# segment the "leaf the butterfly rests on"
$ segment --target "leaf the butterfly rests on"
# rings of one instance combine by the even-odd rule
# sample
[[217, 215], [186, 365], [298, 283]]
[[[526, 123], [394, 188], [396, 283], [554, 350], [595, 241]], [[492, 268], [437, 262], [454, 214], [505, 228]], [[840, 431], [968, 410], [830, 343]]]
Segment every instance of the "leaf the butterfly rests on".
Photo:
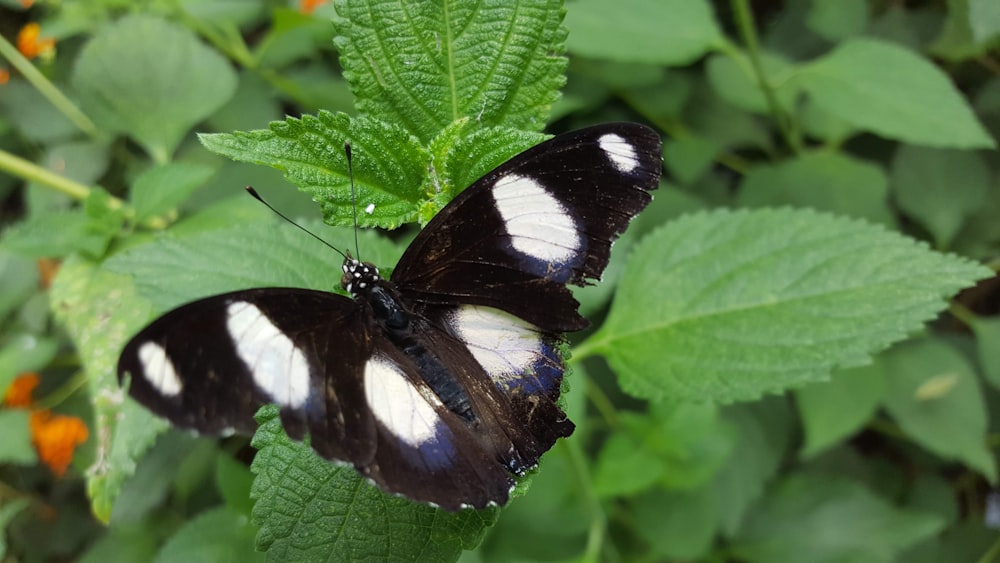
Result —
[[343, 265], [342, 285], [354, 298], [294, 287], [250, 289], [206, 298], [171, 310], [137, 334], [122, 351], [118, 369], [121, 381], [131, 375], [130, 396], [176, 425], [205, 433], [254, 432], [254, 413], [262, 404], [277, 403], [286, 432], [295, 440], [309, 436], [311, 446], [325, 458], [347, 462], [386, 491], [451, 510], [505, 503], [517, 476], [532, 468], [558, 438], [571, 435], [574, 427], [557, 404], [565, 365], [558, 349], [563, 333], [587, 327], [567, 286], [598, 279], [607, 265], [612, 243], [651, 199], [661, 172], [661, 140], [655, 132], [642, 125], [619, 123], [597, 126], [558, 136], [523, 152], [484, 176], [449, 203], [412, 242], [387, 281], [373, 265], [348, 258]]

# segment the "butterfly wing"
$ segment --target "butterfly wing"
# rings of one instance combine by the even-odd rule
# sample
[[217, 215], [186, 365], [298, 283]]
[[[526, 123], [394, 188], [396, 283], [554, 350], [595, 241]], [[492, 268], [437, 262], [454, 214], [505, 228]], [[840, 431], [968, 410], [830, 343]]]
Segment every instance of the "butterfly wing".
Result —
[[510, 313], [546, 331], [558, 333], [586, 328], [588, 322], [576, 312], [578, 304], [565, 284], [581, 284], [599, 278], [608, 262], [612, 243], [624, 231], [631, 219], [651, 201], [651, 191], [657, 187], [661, 169], [661, 140], [656, 132], [639, 124], [615, 123], [591, 127], [556, 137], [527, 150], [484, 176], [450, 202], [411, 243], [390, 278], [408, 300], [420, 304], [444, 304], [461, 303], [484, 305]]
[[355, 301], [332, 293], [292, 288], [261, 288], [222, 294], [186, 304], [163, 315], [137, 334], [124, 348], [117, 367], [120, 380], [130, 375], [130, 394], [143, 405], [176, 425], [208, 434], [240, 433], [252, 434], [257, 427], [253, 417], [259, 407], [272, 403], [280, 406], [283, 425], [290, 436], [300, 440], [308, 429], [322, 456], [365, 464], [373, 458], [375, 426], [367, 410], [359, 371], [371, 353], [372, 343], [361, 308]]

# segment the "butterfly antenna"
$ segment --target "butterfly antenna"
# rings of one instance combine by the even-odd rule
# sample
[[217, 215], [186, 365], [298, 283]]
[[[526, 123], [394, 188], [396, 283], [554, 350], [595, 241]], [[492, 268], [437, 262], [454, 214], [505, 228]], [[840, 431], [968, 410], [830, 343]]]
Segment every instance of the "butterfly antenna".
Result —
[[279, 211], [263, 199], [260, 195], [253, 187], [248, 185], [244, 188], [249, 194], [277, 215], [289, 223], [306, 233], [326, 246], [330, 248], [347, 260], [347, 256], [343, 252], [320, 237], [294, 221]]
[[349, 177], [350, 181], [354, 228], [355, 247], [357, 260], [361, 260], [358, 242], [358, 231], [357, 208], [356, 191], [353, 176], [352, 152], [350, 142], [345, 142], [344, 148], [348, 166]]

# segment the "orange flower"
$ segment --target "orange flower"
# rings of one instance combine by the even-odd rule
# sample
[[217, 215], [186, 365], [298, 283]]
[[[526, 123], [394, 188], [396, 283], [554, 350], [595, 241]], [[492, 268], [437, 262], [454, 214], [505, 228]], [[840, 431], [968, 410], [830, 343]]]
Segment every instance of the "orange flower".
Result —
[[48, 258], [42, 258], [37, 260], [36, 265], [39, 275], [39, 284], [41, 288], [48, 289], [51, 283], [59, 269], [61, 263], [59, 260]]
[[0, 86], [8, 83], [10, 78], [10, 74], [8, 70], [0, 67]]
[[52, 38], [44, 38], [40, 37], [40, 24], [32, 22], [24, 26], [20, 31], [17, 38], [17, 46], [19, 51], [28, 59], [33, 59], [41, 55], [49, 55], [54, 49], [56, 41]]
[[22, 8], [27, 9], [31, 8], [34, 2], [34, 0], [19, 0], [19, 2], [22, 7]]
[[6, 391], [3, 403], [9, 407], [31, 409], [30, 424], [33, 445], [41, 461], [47, 465], [55, 475], [60, 477], [64, 475], [71, 461], [76, 447], [87, 440], [89, 433], [85, 423], [77, 417], [54, 414], [49, 410], [39, 410], [31, 408], [33, 401], [32, 394], [40, 379], [37, 373], [27, 372], [19, 376]]
[[329, 0], [299, 0], [299, 11], [304, 14], [308, 15], [313, 13], [316, 8], [320, 5], [327, 2]]
[[53, 414], [47, 410], [40, 410], [31, 412], [30, 421], [33, 443], [40, 459], [47, 465], [56, 476], [60, 477], [64, 475], [72, 459], [76, 447], [86, 441], [89, 435], [87, 427], [82, 420], [76, 417]]
[[27, 408], [33, 403], [32, 394], [34, 389], [38, 386], [40, 379], [38, 373], [27, 372], [18, 376], [6, 391], [3, 402], [7, 407], [22, 408]]

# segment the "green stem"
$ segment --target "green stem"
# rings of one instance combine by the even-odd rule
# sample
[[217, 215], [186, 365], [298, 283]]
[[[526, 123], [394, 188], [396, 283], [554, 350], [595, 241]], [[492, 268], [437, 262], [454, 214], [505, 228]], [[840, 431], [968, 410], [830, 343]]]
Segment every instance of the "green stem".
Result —
[[78, 371], [61, 386], [35, 403], [34, 408], [41, 410], [54, 408], [60, 404], [76, 392], [87, 382], [88, 378], [86, 374], [82, 371]]
[[592, 480], [588, 467], [588, 463], [577, 440], [562, 441], [563, 449], [567, 454], [572, 468], [580, 483], [590, 514], [590, 524], [585, 552], [579, 560], [586, 563], [601, 561], [601, 553], [607, 526], [607, 517], [599, 500], [592, 490]]
[[977, 563], [991, 563], [997, 560], [998, 556], [1000, 556], [1000, 538], [998, 538], [984, 554], [977, 561]]
[[793, 133], [791, 120], [779, 104], [773, 88], [765, 73], [760, 57], [760, 49], [753, 16], [748, 0], [732, 0], [732, 5], [739, 33], [744, 42], [751, 65], [759, 86], [782, 135], [789, 147], [795, 152], [800, 152], [801, 144], [797, 136]]
[[102, 135], [99, 129], [90, 119], [9, 42], [0, 34], [0, 54], [9, 61], [12, 66], [20, 72], [23, 77], [57, 109], [71, 121], [74, 125], [91, 138], [100, 139]]
[[[20, 177], [28, 181], [44, 185], [78, 200], [84, 200], [89, 196], [91, 189], [89, 187], [54, 173], [36, 164], [5, 151], [0, 150], [0, 171], [4, 171], [14, 176]], [[112, 197], [113, 208], [121, 207], [121, 201]]]

